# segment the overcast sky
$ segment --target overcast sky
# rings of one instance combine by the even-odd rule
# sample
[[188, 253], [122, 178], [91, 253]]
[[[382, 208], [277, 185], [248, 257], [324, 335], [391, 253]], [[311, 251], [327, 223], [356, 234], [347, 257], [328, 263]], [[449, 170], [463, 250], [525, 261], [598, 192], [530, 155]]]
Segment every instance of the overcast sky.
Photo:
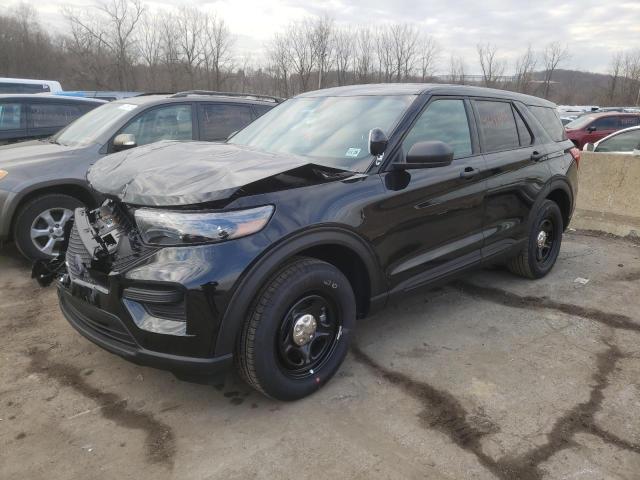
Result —
[[[416, 24], [436, 38], [442, 50], [439, 73], [447, 73], [449, 56], [453, 54], [465, 56], [468, 73], [478, 73], [475, 45], [479, 42], [490, 42], [498, 46], [500, 55], [511, 63], [531, 42], [534, 49], [542, 49], [546, 43], [556, 40], [568, 44], [572, 56], [564, 67], [601, 72], [606, 72], [613, 51], [640, 47], [640, 0], [482, 0], [199, 0], [188, 2], [221, 14], [237, 38], [238, 50], [251, 53], [259, 62], [264, 43], [275, 33], [291, 21], [326, 12], [333, 17], [338, 25], [367, 26], [374, 27], [389, 22], [408, 22]], [[65, 30], [66, 25], [59, 9], [64, 5], [87, 7], [94, 4], [92, 0], [48, 0], [44, 2], [31, 2], [39, 12], [41, 18], [53, 30]], [[145, 1], [151, 10], [179, 6], [186, 2], [166, 0]], [[19, 0], [3, 0], [0, 10], [12, 8]]]

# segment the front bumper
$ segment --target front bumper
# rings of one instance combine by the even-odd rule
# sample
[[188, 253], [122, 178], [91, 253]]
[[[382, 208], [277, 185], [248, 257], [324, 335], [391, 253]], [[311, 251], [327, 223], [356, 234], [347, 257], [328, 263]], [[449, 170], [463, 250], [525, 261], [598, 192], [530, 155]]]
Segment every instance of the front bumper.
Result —
[[135, 338], [122, 320], [115, 315], [99, 308], [73, 294], [71, 290], [78, 289], [88, 288], [73, 286], [69, 288], [58, 282], [58, 294], [61, 311], [69, 322], [78, 332], [91, 341], [104, 349], [136, 364], [168, 370], [178, 373], [211, 374], [226, 370], [232, 365], [232, 354], [215, 357], [193, 357], [182, 355], [176, 355], [150, 350], [139, 345]]

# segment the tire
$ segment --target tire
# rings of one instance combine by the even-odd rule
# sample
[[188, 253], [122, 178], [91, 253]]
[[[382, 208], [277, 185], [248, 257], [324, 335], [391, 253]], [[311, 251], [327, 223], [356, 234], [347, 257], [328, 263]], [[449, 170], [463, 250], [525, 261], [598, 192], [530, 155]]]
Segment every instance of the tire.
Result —
[[[239, 336], [235, 359], [239, 373], [248, 384], [268, 397], [286, 401], [296, 400], [307, 396], [316, 391], [334, 375], [342, 363], [348, 351], [351, 333], [355, 325], [356, 311], [355, 295], [347, 278], [333, 265], [313, 258], [296, 257], [286, 264], [267, 281], [254, 301]], [[309, 324], [304, 323], [311, 315], [315, 320], [317, 328], [312, 339], [301, 338]], [[295, 334], [298, 341], [309, 341], [305, 346], [295, 345]], [[307, 358], [303, 351], [311, 352]], [[296, 325], [302, 330], [295, 330]]]
[[[18, 210], [14, 225], [14, 240], [19, 251], [27, 258], [33, 260], [54, 258], [58, 254], [64, 238], [64, 226], [76, 208], [84, 206], [82, 202], [74, 197], [62, 194], [45, 194], [30, 200]], [[36, 239], [32, 238], [32, 229], [41, 233]], [[45, 220], [46, 212], [50, 212], [49, 220]]]
[[[507, 265], [510, 271], [515, 274], [530, 279], [538, 279], [547, 275], [555, 264], [560, 250], [564, 228], [562, 216], [560, 209], [556, 203], [550, 200], [545, 200], [537, 211], [528, 234], [527, 244], [516, 257], [512, 258]], [[539, 236], [544, 230], [546, 238], [544, 247], [540, 247]]]

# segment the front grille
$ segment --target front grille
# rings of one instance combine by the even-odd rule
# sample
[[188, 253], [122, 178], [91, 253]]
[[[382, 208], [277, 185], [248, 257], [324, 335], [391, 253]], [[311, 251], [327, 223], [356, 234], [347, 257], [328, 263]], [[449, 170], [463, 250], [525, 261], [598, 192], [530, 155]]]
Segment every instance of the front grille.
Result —
[[69, 320], [76, 325], [79, 329], [91, 331], [118, 343], [128, 346], [136, 346], [136, 343], [128, 330], [117, 317], [84, 302], [68, 294], [62, 294], [60, 298], [60, 305]]
[[85, 247], [79, 235], [76, 225], [74, 224], [71, 231], [68, 244], [65, 258], [68, 271], [74, 278], [82, 277], [86, 267], [90, 266], [92, 258], [92, 254]]

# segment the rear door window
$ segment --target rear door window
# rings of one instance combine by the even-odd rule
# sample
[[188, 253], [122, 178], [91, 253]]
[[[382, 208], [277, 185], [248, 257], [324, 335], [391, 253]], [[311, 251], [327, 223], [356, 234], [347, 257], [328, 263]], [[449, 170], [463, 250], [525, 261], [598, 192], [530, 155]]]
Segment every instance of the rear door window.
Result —
[[479, 127], [485, 152], [494, 152], [518, 148], [520, 147], [520, 139], [512, 107], [509, 102], [476, 100], [475, 103], [478, 115]]
[[438, 99], [430, 103], [418, 119], [403, 141], [403, 151], [405, 156], [415, 143], [427, 141], [441, 141], [452, 147], [454, 151], [454, 158], [470, 156], [472, 152], [471, 137], [464, 101], [460, 99]]
[[528, 108], [536, 118], [553, 141], [559, 142], [567, 139], [565, 129], [556, 110], [554, 108], [535, 106], [528, 106]]
[[56, 103], [31, 103], [29, 106], [29, 128], [41, 128], [62, 127], [67, 125], [86, 112], [77, 105], [72, 105]]
[[138, 146], [164, 140], [189, 140], [193, 139], [192, 121], [192, 108], [190, 104], [175, 104], [156, 108], [152, 108], [141, 114], [137, 117], [123, 129], [119, 133], [134, 135]]
[[619, 129], [623, 129], [639, 125], [639, 121], [640, 117], [630, 116], [623, 116], [619, 117]]
[[22, 104], [18, 103], [0, 103], [0, 131], [6, 131], [24, 128], [24, 123]]
[[221, 141], [226, 140], [231, 133], [240, 130], [253, 121], [254, 117], [251, 107], [248, 105], [224, 104], [206, 103], [208, 104], [199, 104], [200, 108], [200, 126], [201, 140], [210, 141]]
[[253, 106], [255, 111], [257, 115], [257, 117], [259, 117], [266, 113], [274, 107], [264, 105], [257, 104]]

